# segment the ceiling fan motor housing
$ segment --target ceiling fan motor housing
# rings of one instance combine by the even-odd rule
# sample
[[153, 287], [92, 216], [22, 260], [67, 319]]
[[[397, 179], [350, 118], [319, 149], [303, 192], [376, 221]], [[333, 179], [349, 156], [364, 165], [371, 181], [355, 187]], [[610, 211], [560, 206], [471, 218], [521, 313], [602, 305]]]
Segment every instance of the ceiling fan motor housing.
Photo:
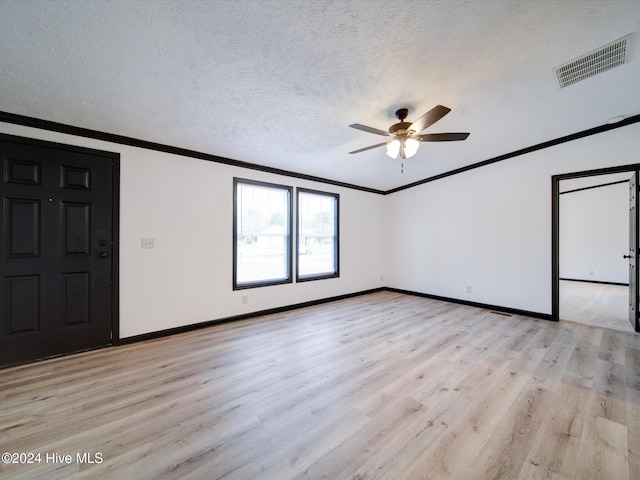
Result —
[[407, 133], [408, 129], [413, 124], [410, 122], [404, 122], [408, 114], [408, 108], [401, 108], [396, 111], [396, 117], [401, 121], [389, 127], [388, 131], [390, 134], [395, 135], [399, 133]]
[[401, 121], [391, 126], [388, 130], [390, 134], [394, 135], [398, 133], [403, 133], [400, 131], [404, 131], [406, 132], [412, 124], [411, 122], [407, 122]]

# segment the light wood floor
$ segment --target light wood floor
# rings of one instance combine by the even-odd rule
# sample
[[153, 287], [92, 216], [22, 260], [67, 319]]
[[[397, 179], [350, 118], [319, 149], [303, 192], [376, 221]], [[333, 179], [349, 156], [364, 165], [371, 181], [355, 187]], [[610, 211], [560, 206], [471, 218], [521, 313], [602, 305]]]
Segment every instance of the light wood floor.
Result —
[[[43, 463], [27, 465], [0, 465], [0, 477], [28, 479], [315, 479], [349, 480], [378, 479], [640, 479], [640, 336], [576, 324], [502, 315], [479, 309], [389, 292], [381, 292], [332, 303], [215, 327], [148, 342], [98, 351], [0, 371], [0, 452], [40, 452]], [[102, 464], [78, 464], [76, 453], [102, 454]], [[44, 463], [45, 454], [73, 455], [72, 463]]]

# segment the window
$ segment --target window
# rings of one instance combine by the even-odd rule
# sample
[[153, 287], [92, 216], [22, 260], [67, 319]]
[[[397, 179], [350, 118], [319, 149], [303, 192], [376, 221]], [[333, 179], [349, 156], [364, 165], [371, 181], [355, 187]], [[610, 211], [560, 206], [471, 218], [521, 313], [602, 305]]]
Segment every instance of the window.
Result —
[[234, 253], [234, 273], [233, 288], [238, 289], [292, 282], [291, 250], [291, 220], [292, 188], [285, 186], [255, 181], [234, 178]]
[[297, 281], [301, 281], [335, 277], [339, 277], [338, 213], [339, 195], [306, 189], [298, 188], [297, 193]]

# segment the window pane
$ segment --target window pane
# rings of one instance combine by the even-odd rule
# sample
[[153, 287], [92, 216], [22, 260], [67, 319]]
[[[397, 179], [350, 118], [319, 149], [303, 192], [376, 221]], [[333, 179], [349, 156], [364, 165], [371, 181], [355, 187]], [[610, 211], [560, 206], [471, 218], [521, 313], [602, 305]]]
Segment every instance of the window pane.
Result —
[[259, 184], [237, 182], [236, 193], [236, 286], [258, 283], [282, 282], [290, 279], [290, 190], [285, 187], [281, 188]]
[[319, 277], [336, 276], [337, 270], [337, 196], [331, 194], [313, 193], [298, 189], [298, 277]]

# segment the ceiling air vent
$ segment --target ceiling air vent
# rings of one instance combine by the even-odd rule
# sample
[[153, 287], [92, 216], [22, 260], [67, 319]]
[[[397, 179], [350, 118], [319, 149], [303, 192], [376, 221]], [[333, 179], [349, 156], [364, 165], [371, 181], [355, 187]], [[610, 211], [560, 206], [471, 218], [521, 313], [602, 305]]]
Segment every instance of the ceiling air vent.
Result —
[[629, 58], [630, 43], [632, 34], [626, 36], [554, 69], [560, 87], [560, 89], [605, 71], [621, 65], [627, 62]]

